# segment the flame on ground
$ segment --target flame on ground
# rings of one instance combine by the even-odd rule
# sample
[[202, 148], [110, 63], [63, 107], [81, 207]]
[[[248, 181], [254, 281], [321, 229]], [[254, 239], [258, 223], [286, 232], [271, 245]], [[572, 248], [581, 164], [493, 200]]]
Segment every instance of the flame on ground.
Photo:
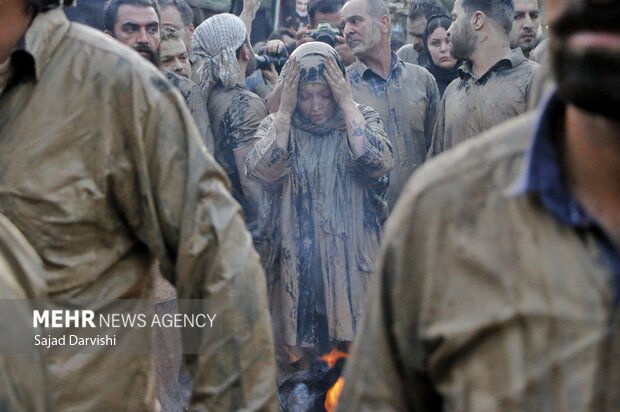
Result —
[[327, 412], [334, 412], [336, 409], [340, 395], [342, 391], [345, 382], [344, 378], [340, 377], [337, 381], [328, 391], [326, 395], [326, 399], [324, 405]]
[[[326, 399], [324, 405], [326, 412], [334, 412], [336, 409], [340, 395], [342, 391], [345, 382], [343, 377], [339, 377], [335, 384], [327, 391], [326, 395]], [[324, 355], [320, 358], [332, 369], [336, 363], [339, 359], [349, 357], [348, 353], [334, 349], [329, 353]]]
[[321, 355], [321, 360], [322, 360], [327, 363], [327, 364], [330, 368], [334, 367], [334, 366], [339, 359], [349, 357], [349, 354], [345, 352], [342, 352], [336, 349], [334, 349], [329, 353], [322, 356]]

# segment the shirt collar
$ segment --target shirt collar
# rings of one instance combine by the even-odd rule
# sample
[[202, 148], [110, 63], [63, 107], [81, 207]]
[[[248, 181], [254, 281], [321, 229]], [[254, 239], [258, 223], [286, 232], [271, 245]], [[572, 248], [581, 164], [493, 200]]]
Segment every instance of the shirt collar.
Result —
[[[482, 80], [490, 74], [503, 68], [514, 68], [527, 59], [525, 57], [521, 49], [518, 47], [513, 49], [505, 55], [498, 61], [484, 74], [477, 80]], [[469, 77], [476, 78], [472, 70], [472, 61], [467, 60], [459, 67], [458, 71], [461, 78]]]
[[20, 41], [11, 56], [14, 77], [21, 78], [28, 75], [34, 75], [35, 80], [39, 80], [47, 65], [51, 60], [56, 49], [69, 29], [70, 24], [62, 9], [58, 8], [50, 11], [38, 13], [32, 22], [25, 35], [25, 38]]
[[[396, 53], [392, 51], [391, 54], [391, 59], [390, 72], [387, 79], [384, 80], [388, 83], [392, 77], [397, 74], [402, 70], [403, 63], [398, 57]], [[363, 77], [370, 75], [374, 75], [383, 78], [367, 66], [360, 60], [358, 60], [360, 71]]]
[[565, 106], [559, 99], [554, 91], [545, 98], [541, 105], [542, 109], [536, 121], [533, 138], [526, 154], [522, 169], [513, 185], [508, 191], [509, 195], [516, 196], [530, 193], [538, 196], [546, 210], [562, 223], [572, 227], [586, 227], [592, 225], [592, 220], [571, 193], [566, 183], [561, 164], [557, 135], [553, 133], [559, 123], [565, 115]]

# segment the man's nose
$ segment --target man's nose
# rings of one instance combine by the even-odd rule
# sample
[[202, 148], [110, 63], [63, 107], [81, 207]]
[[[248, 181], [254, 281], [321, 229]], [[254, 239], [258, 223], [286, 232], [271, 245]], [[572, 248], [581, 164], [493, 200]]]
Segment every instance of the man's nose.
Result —
[[146, 28], [140, 28], [138, 32], [138, 36], [137, 41], [140, 43], [149, 43], [149, 40], [147, 35]]
[[524, 23], [523, 27], [532, 28], [533, 28], [532, 20], [531, 19], [529, 13], [526, 13], [524, 19]]
[[351, 24], [347, 23], [345, 23], [343, 31], [343, 33], [345, 36], [345, 38], [348, 37], [354, 33], [354, 30]]
[[179, 60], [177, 59], [175, 59], [173, 64], [172, 67], [173, 71], [179, 73], [183, 71], [183, 66]]

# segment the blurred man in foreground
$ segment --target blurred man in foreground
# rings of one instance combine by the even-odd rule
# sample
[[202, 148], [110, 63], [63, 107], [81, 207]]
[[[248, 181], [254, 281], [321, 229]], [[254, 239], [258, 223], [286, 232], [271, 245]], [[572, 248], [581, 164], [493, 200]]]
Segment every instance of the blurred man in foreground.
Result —
[[[179, 299], [192, 299], [197, 311], [217, 314], [218, 331], [194, 330], [198, 349], [186, 360], [193, 379], [191, 410], [275, 410], [275, 364], [264, 276], [237, 204], [229, 193], [227, 178], [200, 141], [201, 137], [179, 94], [155, 67], [108, 36], [79, 24], [70, 24], [57, 3], [47, 1], [5, 0], [0, 5], [0, 210], [18, 227], [43, 261], [48, 296], [65, 305], [80, 308], [106, 308], [123, 300], [131, 311], [141, 302], [153, 300], [153, 263], [157, 259], [166, 278], [176, 287]], [[47, 358], [54, 410], [156, 411], [154, 362], [148, 339], [130, 353], [111, 353], [105, 348], [85, 354], [78, 349], [52, 348]], [[78, 332], [70, 326], [65, 333]], [[123, 343], [124, 328], [118, 339]]]

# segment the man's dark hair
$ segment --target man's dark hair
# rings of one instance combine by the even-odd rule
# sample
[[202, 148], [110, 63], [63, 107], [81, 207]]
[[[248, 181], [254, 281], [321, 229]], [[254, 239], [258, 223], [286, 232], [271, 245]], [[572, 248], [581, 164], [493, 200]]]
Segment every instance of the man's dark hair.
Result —
[[180, 15], [183, 22], [184, 26], [189, 26], [193, 21], [193, 11], [185, 0], [159, 0], [159, 4], [162, 11], [166, 7], [171, 6], [175, 7], [178, 11]]
[[156, 0], [108, 0], [105, 4], [103, 9], [104, 25], [104, 30], [105, 30], [113, 34], [114, 27], [116, 20], [118, 16], [118, 10], [121, 5], [127, 5], [143, 7], [152, 7], [155, 11], [159, 19], [160, 16], [160, 11], [159, 6]]
[[336, 0], [313, 0], [309, 2], [308, 8], [308, 12], [310, 23], [312, 27], [316, 27], [316, 22], [315, 17], [317, 12], [325, 14], [330, 14], [339, 12], [343, 5], [342, 1]]
[[503, 30], [507, 33], [511, 31], [514, 14], [514, 5], [513, 0], [463, 0], [463, 8], [466, 12], [471, 14], [477, 11], [481, 11], [498, 23]]
[[417, 20], [422, 17], [428, 20], [431, 16], [438, 15], [444, 15], [448, 13], [445, 8], [441, 2], [437, 0], [414, 0], [411, 5], [408, 17], [409, 20], [413, 21]]

